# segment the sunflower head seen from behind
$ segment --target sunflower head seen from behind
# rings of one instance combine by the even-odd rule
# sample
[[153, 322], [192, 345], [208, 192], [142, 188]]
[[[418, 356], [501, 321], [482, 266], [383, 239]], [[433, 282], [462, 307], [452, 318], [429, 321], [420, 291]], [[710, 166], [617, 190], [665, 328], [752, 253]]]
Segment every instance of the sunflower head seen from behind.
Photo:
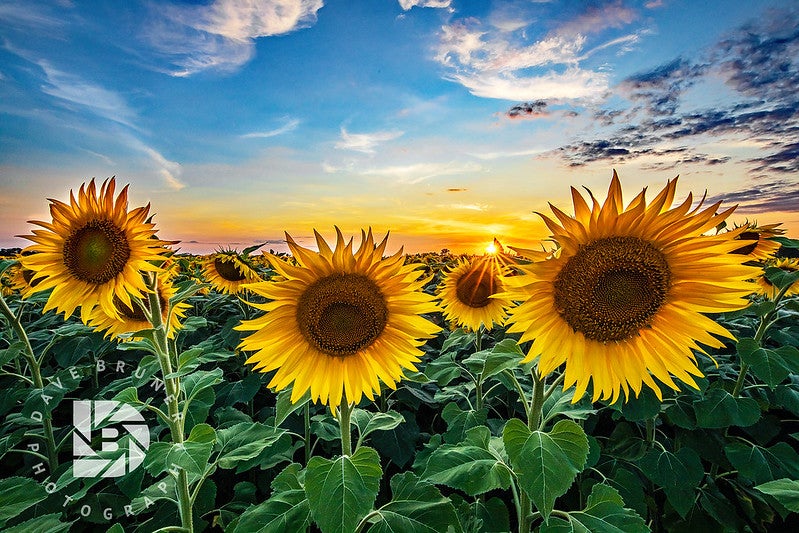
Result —
[[258, 273], [234, 250], [227, 250], [214, 253], [202, 262], [202, 272], [203, 276], [213, 289], [224, 294], [237, 294], [245, 290], [244, 285], [261, 281]]
[[68, 316], [81, 306], [81, 317], [85, 323], [93, 307], [98, 304], [109, 316], [118, 317], [118, 311], [114, 303], [115, 298], [130, 306], [131, 296], [142, 297], [146, 289], [141, 272], [160, 270], [154, 263], [162, 261], [167, 251], [164, 242], [156, 238], [154, 224], [148, 221], [149, 205], [128, 211], [128, 186], [124, 187], [115, 198], [115, 178], [103, 182], [98, 192], [94, 179], [80, 187], [77, 197], [71, 192], [69, 204], [51, 199], [50, 210], [53, 222], [30, 221], [44, 229], [33, 229], [33, 235], [23, 236], [36, 243], [22, 251], [21, 266], [33, 272], [30, 293], [53, 289], [43, 311], [53, 309]]
[[383, 258], [388, 236], [376, 245], [371, 231], [363, 232], [360, 247], [354, 252], [352, 239], [346, 241], [338, 228], [335, 250], [315, 231], [318, 252], [301, 247], [287, 234], [287, 242], [297, 266], [270, 255], [270, 264], [281, 278], [278, 282], [260, 282], [249, 287], [253, 292], [270, 300], [264, 304], [249, 303], [267, 312], [259, 318], [244, 321], [236, 329], [253, 332], [240, 343], [240, 348], [254, 352], [247, 361], [263, 372], [276, 371], [268, 386], [281, 391], [293, 383], [291, 400], [295, 402], [309, 389], [312, 399], [329, 405], [334, 412], [343, 401], [357, 404], [364, 395], [371, 400], [380, 392], [380, 381], [394, 390], [405, 368], [413, 371], [423, 352], [418, 348], [440, 328], [419, 315], [437, 311], [432, 297], [420, 291], [426, 279], [421, 279], [417, 264], [404, 265], [402, 250], [387, 258]]
[[737, 239], [741, 241], [747, 241], [731, 252], [733, 253], [747, 256], [749, 260], [758, 261], [766, 261], [772, 258], [780, 247], [780, 243], [771, 239], [786, 233], [783, 229], [779, 228], [780, 223], [764, 225], [759, 225], [755, 222], [748, 222], [742, 226], [743, 232], [738, 227]]
[[[99, 331], [103, 331], [107, 337], [115, 339], [121, 335], [129, 333], [134, 334], [129, 338], [136, 339], [136, 332], [152, 328], [152, 324], [138, 302], [134, 301], [132, 308], [119, 299], [115, 297], [114, 304], [118, 312], [118, 318], [107, 315], [100, 306], [95, 307], [90, 314], [87, 324]], [[167, 338], [173, 338], [182, 325], [180, 320], [185, 317], [185, 313], [191, 306], [183, 301], [170, 306], [170, 300], [177, 292], [171, 281], [168, 273], [164, 272], [158, 275], [157, 291], [161, 315], [161, 322], [166, 326]], [[150, 313], [149, 304], [149, 299], [145, 298], [141, 303]]]
[[470, 259], [462, 259], [450, 270], [446, 272], [438, 293], [441, 302], [440, 306], [445, 317], [459, 327], [464, 327], [476, 332], [482, 324], [487, 330], [491, 330], [493, 324], [502, 324], [512, 303], [509, 299], [494, 296], [505, 291], [504, 276], [507, 270], [504, 259], [500, 256], [502, 248], [496, 240], [492, 246], [492, 251], [482, 256], [477, 256]]
[[573, 217], [551, 205], [556, 220], [541, 215], [558, 247], [549, 258], [518, 267], [523, 275], [515, 277], [508, 296], [523, 303], [511, 311], [509, 332], [523, 333], [519, 342], [532, 341], [525, 363], [539, 357], [538, 370], [543, 376], [565, 363], [564, 388], [576, 384], [573, 402], [579, 400], [593, 380], [593, 402], [600, 398], [616, 400], [622, 390], [627, 398], [631, 389], [637, 397], [644, 383], [660, 397], [662, 393], [653, 376], [672, 389], [679, 390], [672, 376], [691, 386], [697, 386], [692, 376], [701, 376], [693, 351], [705, 352], [702, 346], [719, 347], [724, 345], [716, 336], [733, 338], [729, 331], [702, 313], [724, 312], [744, 308], [754, 287], [745, 280], [754, 278], [759, 269], [741, 264], [747, 257], [729, 253], [743, 243], [735, 238], [746, 228], [715, 235], [704, 235], [729, 216], [735, 207], [719, 211], [720, 203], [691, 209], [692, 197], [672, 208], [678, 180], [671, 180], [647, 206], [644, 189], [624, 208], [620, 181], [614, 172], [607, 197], [602, 205], [590, 194], [590, 204], [572, 187]]
[[[757, 292], [770, 299], [775, 299], [781, 290], [766, 277], [765, 272], [763, 272], [755, 278], [757, 285]], [[795, 258], [780, 258], [766, 263], [764, 267], [771, 267], [778, 268], [787, 273], [794, 273], [799, 271], [799, 259]], [[784, 296], [793, 296], [799, 294], [799, 280], [790, 285], [790, 287], [784, 292]]]

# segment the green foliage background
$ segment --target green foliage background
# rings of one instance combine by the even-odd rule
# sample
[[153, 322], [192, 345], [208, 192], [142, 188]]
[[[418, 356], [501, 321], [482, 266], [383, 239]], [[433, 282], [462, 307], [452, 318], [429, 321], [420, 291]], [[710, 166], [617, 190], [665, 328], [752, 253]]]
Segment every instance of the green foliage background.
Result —
[[[47, 295], [4, 298], [10, 314], [0, 324], [0, 413], [5, 421], [0, 426], [0, 528], [8, 532], [107, 531], [181, 531], [181, 498], [189, 498], [192, 530], [240, 532], [517, 532], [522, 522], [541, 532], [734, 531], [769, 531], [799, 527], [799, 299], [791, 296], [776, 303], [756, 297], [746, 310], [715, 317], [739, 339], [698, 359], [705, 377], [698, 380], [701, 389], [666, 393], [662, 404], [648, 388], [627, 403], [571, 402], [572, 390], [562, 391], [555, 374], [546, 377], [537, 390], [543, 405], [540, 416], [530, 410], [534, 384], [531, 365], [520, 365], [524, 349], [501, 328], [486, 332], [450, 331], [438, 315], [429, 317], [445, 328], [424, 346], [425, 360], [395, 391], [387, 390], [373, 404], [365, 400], [351, 412], [352, 455], [341, 455], [340, 426], [328, 408], [310, 403], [307, 398], [291, 405], [289, 391], [274, 393], [266, 388], [268, 376], [252, 372], [236, 349], [241, 337], [233, 328], [253, 310], [233, 296], [194, 294], [196, 266], [190, 257], [183, 257], [181, 297], [193, 305], [175, 346], [179, 357], [170, 377], [181, 385], [177, 405], [185, 424], [186, 440], [177, 444], [157, 412], [166, 413], [164, 376], [146, 341], [116, 343], [71, 318], [41, 313]], [[72, 471], [72, 399], [117, 400], [139, 408], [151, 431], [151, 442], [142, 466], [119, 478], [75, 478]], [[432, 292], [453, 256], [430, 254], [420, 257], [434, 276], [426, 290]], [[766, 275], [779, 287], [797, 281], [797, 275], [770, 268]], [[36, 360], [28, 358], [15, 321], [26, 332]], [[48, 420], [56, 447], [51, 458], [45, 446]], [[37, 365], [43, 380], [41, 388], [32, 379], [31, 365]], [[190, 492], [183, 496], [177, 488], [183, 475]], [[783, 246], [797, 248], [797, 242], [782, 238]]]

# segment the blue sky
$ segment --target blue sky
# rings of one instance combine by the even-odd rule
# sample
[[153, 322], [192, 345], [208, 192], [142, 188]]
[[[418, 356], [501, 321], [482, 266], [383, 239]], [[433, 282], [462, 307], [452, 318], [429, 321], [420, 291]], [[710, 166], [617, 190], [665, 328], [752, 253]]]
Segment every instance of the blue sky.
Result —
[[412, 251], [452, 249], [474, 253], [496, 236], [508, 244], [530, 246], [548, 233], [534, 211], [547, 211], [547, 201], [568, 209], [569, 186], [585, 186], [603, 196], [613, 169], [618, 170], [628, 199], [644, 186], [653, 193], [679, 173], [678, 195], [690, 192], [740, 205], [731, 221], [782, 222], [792, 235], [799, 229], [799, 10], [794, 2], [654, 0], [633, 2], [398, 0], [238, 0], [141, 2], [45, 0], [35, 2], [0, 1], [0, 246], [24, 246], [30, 219], [47, 219], [47, 197], [64, 199], [86, 179], [112, 177], [131, 185], [132, 206], [150, 203], [162, 238], [182, 241], [183, 251], [206, 252], [222, 246], [244, 247], [259, 241], [279, 250], [284, 229], [303, 242], [315, 227], [329, 236], [335, 223], [351, 234], [366, 226], [393, 233], [392, 243]]

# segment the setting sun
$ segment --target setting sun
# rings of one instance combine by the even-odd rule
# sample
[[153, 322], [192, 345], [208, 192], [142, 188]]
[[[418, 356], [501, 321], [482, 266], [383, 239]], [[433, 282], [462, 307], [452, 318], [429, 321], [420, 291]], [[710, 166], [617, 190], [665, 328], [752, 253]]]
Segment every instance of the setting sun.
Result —
[[485, 246], [485, 252], [489, 254], [495, 254], [499, 251], [495, 243], [493, 242], [492, 242]]

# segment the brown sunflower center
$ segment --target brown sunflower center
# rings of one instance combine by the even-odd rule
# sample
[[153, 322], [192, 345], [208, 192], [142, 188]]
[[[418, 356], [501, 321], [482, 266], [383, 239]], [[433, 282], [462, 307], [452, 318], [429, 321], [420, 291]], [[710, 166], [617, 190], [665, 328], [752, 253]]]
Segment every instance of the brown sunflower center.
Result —
[[755, 241], [736, 249], [729, 253], [744, 255], [748, 255], [752, 253], [757, 247], [759, 240], [760, 234], [755, 231], [747, 231], [741, 233], [737, 239], [742, 240], [748, 241], [749, 240]]
[[245, 279], [245, 275], [241, 273], [232, 260], [226, 260], [222, 258], [215, 258], [214, 265], [216, 272], [224, 279], [228, 281], [235, 282], [241, 281]]
[[368, 277], [358, 274], [335, 274], [320, 279], [309, 286], [300, 297], [297, 309], [297, 319], [300, 330], [307, 341], [318, 350], [329, 355], [343, 357], [349, 356], [371, 345], [382, 333], [388, 321], [388, 311], [385, 300], [378, 286]]
[[487, 306], [491, 301], [490, 296], [497, 292], [496, 287], [496, 279], [488, 269], [475, 269], [468, 272], [459, 278], [456, 284], [456, 295], [459, 301], [468, 306], [474, 308], [481, 308]]
[[576, 331], [580, 331], [587, 338], [601, 342], [620, 341], [634, 336], [643, 328], [647, 327], [665, 300], [671, 281], [671, 274], [665, 256], [652, 244], [636, 237], [610, 237], [597, 240], [580, 248], [574, 256], [569, 258], [555, 280], [555, 305], [562, 318]]
[[82, 281], [99, 285], [103, 284], [113, 279], [122, 272], [130, 257], [131, 253], [125, 231], [109, 220], [91, 220], [80, 228], [74, 231], [65, 239], [63, 249], [63, 261], [70, 273], [76, 278]]

